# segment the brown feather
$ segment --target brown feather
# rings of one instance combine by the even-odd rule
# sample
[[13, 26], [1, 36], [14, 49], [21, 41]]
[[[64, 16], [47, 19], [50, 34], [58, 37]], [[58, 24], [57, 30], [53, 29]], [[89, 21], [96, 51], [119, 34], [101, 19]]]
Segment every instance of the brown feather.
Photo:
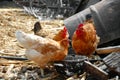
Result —
[[97, 36], [95, 28], [93, 23], [91, 21], [89, 22], [84, 22], [83, 30], [83, 32], [84, 30], [83, 35], [79, 36], [78, 37], [75, 31], [73, 35], [72, 38], [72, 46], [76, 54], [90, 56], [95, 50], [96, 49], [99, 42], [99, 37]]

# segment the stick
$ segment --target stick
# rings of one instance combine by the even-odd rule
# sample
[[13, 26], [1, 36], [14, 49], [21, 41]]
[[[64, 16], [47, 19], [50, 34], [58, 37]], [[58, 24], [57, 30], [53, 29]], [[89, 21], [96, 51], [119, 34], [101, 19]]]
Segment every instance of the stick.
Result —
[[5, 78], [8, 79], [10, 79], [8, 78], [12, 76], [11, 70], [14, 68], [14, 64], [11, 64], [8, 69], [5, 75]]
[[7, 56], [0, 56], [0, 58], [2, 58], [12, 60], [19, 60], [23, 61], [24, 60], [29, 60], [26, 58], [19, 57]]

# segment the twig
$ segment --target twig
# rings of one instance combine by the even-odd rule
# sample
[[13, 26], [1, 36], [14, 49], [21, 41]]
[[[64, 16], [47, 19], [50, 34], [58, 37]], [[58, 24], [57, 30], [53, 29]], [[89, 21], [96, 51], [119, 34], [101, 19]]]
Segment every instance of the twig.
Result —
[[22, 61], [25, 60], [29, 60], [26, 58], [19, 57], [7, 56], [0, 56], [0, 58], [2, 58], [12, 60], [18, 60]]
[[8, 76], [10, 74], [12, 69], [13, 69], [14, 65], [15, 64], [11, 64], [8, 69], [6, 73]]
[[8, 78], [12, 76], [11, 71], [14, 67], [14, 64], [11, 64], [8, 69], [5, 75], [5, 78], [8, 79], [10, 79]]
[[76, 74], [72, 76], [65, 80], [75, 80], [73, 79], [78, 80], [77, 77], [78, 79], [78, 77]]
[[10, 61], [9, 59], [9, 61], [5, 59], [0, 59], [0, 65], [4, 65], [15, 64], [20, 64], [24, 62], [18, 61]]
[[5, 59], [1, 58], [0, 61], [0, 65], [4, 65], [17, 64], [30, 64], [30, 65], [32, 64], [37, 65], [33, 63], [35, 62], [28, 60], [22, 61], [10, 60]]
[[86, 80], [86, 72], [84, 72], [81, 76], [80, 74], [81, 80]]

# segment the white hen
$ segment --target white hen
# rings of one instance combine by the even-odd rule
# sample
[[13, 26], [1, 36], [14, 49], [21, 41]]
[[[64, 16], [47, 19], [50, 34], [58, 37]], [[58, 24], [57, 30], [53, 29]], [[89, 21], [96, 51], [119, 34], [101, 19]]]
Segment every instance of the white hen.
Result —
[[[27, 58], [33, 61], [38, 64], [41, 68], [44, 68], [48, 62], [62, 60], [64, 59], [68, 52], [68, 47], [69, 45], [68, 38], [66, 38], [58, 42], [54, 40], [46, 38], [41, 37], [33, 34], [27, 34], [21, 31], [17, 31], [15, 34], [18, 42], [22, 45], [23, 45], [24, 48], [26, 48], [26, 54]], [[43, 72], [41, 72], [41, 76], [44, 76]]]

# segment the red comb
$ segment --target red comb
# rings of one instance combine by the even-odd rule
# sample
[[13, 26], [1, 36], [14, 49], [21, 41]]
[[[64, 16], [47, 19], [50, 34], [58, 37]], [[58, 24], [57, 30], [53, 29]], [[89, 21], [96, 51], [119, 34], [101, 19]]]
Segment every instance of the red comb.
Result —
[[80, 28], [84, 25], [82, 24], [80, 24], [79, 23], [78, 28]]
[[64, 27], [62, 33], [62, 37], [65, 38], [67, 34], [67, 29], [68, 28]]
[[84, 25], [83, 24], [79, 24], [77, 29], [76, 30], [76, 34], [80, 37], [83, 33], [83, 27]]
[[66, 32], [67, 30], [67, 28], [65, 26], [63, 30]]

